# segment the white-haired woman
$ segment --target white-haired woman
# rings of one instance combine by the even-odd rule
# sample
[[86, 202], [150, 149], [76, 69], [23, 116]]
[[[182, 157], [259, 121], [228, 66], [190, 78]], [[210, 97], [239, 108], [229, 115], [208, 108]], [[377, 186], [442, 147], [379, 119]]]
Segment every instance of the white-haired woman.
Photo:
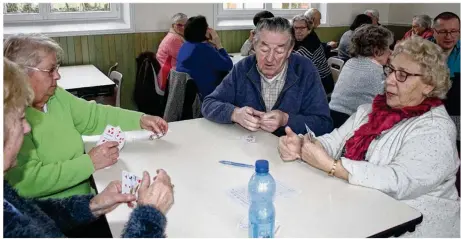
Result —
[[300, 138], [287, 127], [287, 135], [279, 139], [279, 152], [283, 160], [293, 160], [300, 158], [312, 166], [334, 176], [347, 181], [351, 184], [376, 189], [420, 211], [423, 215], [423, 222], [417, 226], [415, 232], [405, 235], [420, 237], [460, 237], [460, 203], [455, 184], [459, 161], [456, 145], [456, 128], [441, 101], [445, 96], [451, 85], [447, 66], [440, 47], [424, 39], [418, 37], [403, 41], [397, 45], [390, 59], [390, 63], [384, 66], [385, 78], [385, 94], [376, 96], [372, 104], [363, 105], [339, 128], [312, 141]]
[[171, 69], [175, 69], [177, 61], [177, 56], [180, 49], [184, 42], [184, 33], [185, 25], [188, 19], [187, 15], [181, 13], [177, 13], [171, 18], [172, 22], [172, 25], [169, 31], [160, 44], [157, 52], [156, 57], [161, 67], [161, 69], [157, 79], [161, 90], [165, 90], [168, 75]]
[[[26, 199], [18, 195], [8, 182], [4, 181], [3, 190], [3, 237], [23, 238], [28, 237], [64, 237], [66, 231], [80, 225], [87, 224], [96, 220], [101, 216], [111, 211], [123, 203], [128, 203], [130, 207], [135, 206], [131, 203], [137, 199], [134, 195], [121, 193], [121, 181], [112, 181], [106, 189], [96, 196], [91, 194], [75, 196], [62, 199], [48, 199], [44, 200]], [[31, 128], [25, 117], [25, 107], [33, 102], [34, 94], [29, 84], [28, 76], [14, 63], [4, 58], [3, 98], [4, 124], [3, 173], [7, 172], [16, 166], [16, 158], [24, 139], [24, 135], [30, 132]], [[122, 237], [165, 237], [166, 220], [165, 215], [173, 203], [173, 190], [170, 178], [164, 170], [160, 170], [151, 185], [149, 173], [144, 172], [143, 181], [138, 192], [138, 203], [132, 213], [123, 233]]]
[[402, 40], [405, 40], [410, 38], [413, 36], [419, 36], [425, 39], [430, 39], [433, 35], [433, 31], [431, 27], [432, 25], [432, 20], [430, 16], [426, 15], [418, 15], [413, 17], [412, 24], [412, 28], [407, 32], [405, 34]]

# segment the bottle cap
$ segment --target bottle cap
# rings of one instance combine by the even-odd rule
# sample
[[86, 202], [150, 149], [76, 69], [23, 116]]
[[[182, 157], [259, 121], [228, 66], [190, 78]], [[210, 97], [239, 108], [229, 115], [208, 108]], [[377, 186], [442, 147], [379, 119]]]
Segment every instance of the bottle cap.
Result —
[[266, 160], [260, 159], [262, 160], [257, 160], [255, 164], [255, 172], [260, 173], [268, 173], [269, 169], [269, 164], [267, 160]]

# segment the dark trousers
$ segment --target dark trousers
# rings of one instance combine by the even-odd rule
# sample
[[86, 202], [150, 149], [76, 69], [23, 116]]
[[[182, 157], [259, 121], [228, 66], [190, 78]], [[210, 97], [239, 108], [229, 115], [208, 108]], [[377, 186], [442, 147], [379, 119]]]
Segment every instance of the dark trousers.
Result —
[[93, 222], [89, 224], [80, 226], [72, 229], [72, 230], [63, 233], [68, 237], [71, 238], [112, 238], [112, 234], [111, 234], [109, 226], [105, 216], [101, 216], [100, 218]]
[[350, 116], [350, 115], [341, 112], [335, 111], [330, 109], [330, 115], [333, 121], [334, 127], [335, 129], [338, 128], [344, 124]]

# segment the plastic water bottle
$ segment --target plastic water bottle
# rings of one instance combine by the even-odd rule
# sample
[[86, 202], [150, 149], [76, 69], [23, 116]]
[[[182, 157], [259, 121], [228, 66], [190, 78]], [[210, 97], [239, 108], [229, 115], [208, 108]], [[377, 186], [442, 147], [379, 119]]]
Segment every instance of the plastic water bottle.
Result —
[[275, 210], [273, 202], [276, 189], [276, 184], [274, 179], [269, 172], [269, 164], [267, 160], [256, 160], [255, 173], [251, 178], [248, 185], [248, 193], [250, 201], [249, 216], [249, 224], [248, 229], [250, 238], [274, 238], [275, 220]]

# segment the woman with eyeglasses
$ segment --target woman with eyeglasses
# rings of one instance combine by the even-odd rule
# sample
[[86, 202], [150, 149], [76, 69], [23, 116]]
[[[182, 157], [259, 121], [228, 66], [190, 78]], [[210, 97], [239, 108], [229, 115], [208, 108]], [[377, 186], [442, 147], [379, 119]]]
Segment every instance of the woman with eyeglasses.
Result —
[[31, 125], [32, 131], [25, 136], [23, 144], [19, 153], [17, 166], [7, 172], [6, 178], [21, 196], [35, 198], [59, 198], [95, 192], [90, 185], [89, 178], [95, 171], [110, 166], [117, 162], [119, 154], [116, 142], [108, 142], [94, 148], [85, 154], [81, 135], [97, 135], [102, 133], [107, 124], [118, 125], [125, 131], [130, 130], [147, 129], [158, 135], [166, 133], [168, 129], [167, 123], [161, 118], [119, 108], [94, 103], [76, 97], [57, 85], [60, 75], [58, 71], [63, 52], [62, 48], [53, 39], [37, 34], [29, 35], [14, 35], [6, 39], [4, 43], [4, 56], [19, 65], [27, 74], [34, 93], [34, 98], [31, 104], [25, 111], [25, 116]]
[[188, 19], [187, 15], [183, 13], [177, 13], [171, 18], [172, 22], [172, 25], [166, 36], [163, 39], [160, 44], [157, 52], [156, 57], [161, 67], [160, 73], [158, 75], [158, 81], [160, 89], [164, 91], [166, 87], [167, 78], [169, 73], [171, 69], [176, 69], [177, 57], [179, 50], [184, 42], [184, 33], [185, 25]]
[[376, 95], [383, 92], [384, 87], [383, 82], [385, 78], [382, 67], [386, 64], [391, 53], [389, 46], [393, 43], [393, 33], [386, 28], [381, 26], [369, 24], [365, 24], [355, 30], [351, 38], [349, 52], [352, 57], [344, 65], [333, 90], [329, 104], [330, 112], [334, 124], [334, 128], [339, 128], [357, 109], [361, 104], [371, 103]]
[[433, 31], [431, 27], [432, 25], [432, 20], [430, 16], [426, 15], [417, 15], [413, 17], [412, 23], [412, 27], [408, 32], [407, 31], [402, 39], [403, 40], [405, 40], [410, 38], [414, 36], [419, 36], [425, 39], [430, 39], [433, 35]]
[[355, 113], [340, 127], [327, 134], [310, 141], [307, 137], [301, 138], [294, 134], [290, 128], [286, 129], [287, 135], [279, 139], [279, 150], [281, 158], [286, 161], [300, 159], [331, 176], [347, 181], [351, 184], [375, 189], [405, 203], [419, 211], [423, 216], [423, 222], [416, 226], [416, 230], [403, 235], [414, 237], [460, 237], [460, 206], [458, 194], [455, 185], [456, 173], [460, 164], [455, 144], [456, 136], [456, 128], [441, 101], [451, 86], [447, 67], [440, 47], [424, 39], [417, 37], [398, 43], [390, 58], [390, 62], [384, 66], [385, 79], [385, 93], [377, 95], [371, 104], [361, 105]]

